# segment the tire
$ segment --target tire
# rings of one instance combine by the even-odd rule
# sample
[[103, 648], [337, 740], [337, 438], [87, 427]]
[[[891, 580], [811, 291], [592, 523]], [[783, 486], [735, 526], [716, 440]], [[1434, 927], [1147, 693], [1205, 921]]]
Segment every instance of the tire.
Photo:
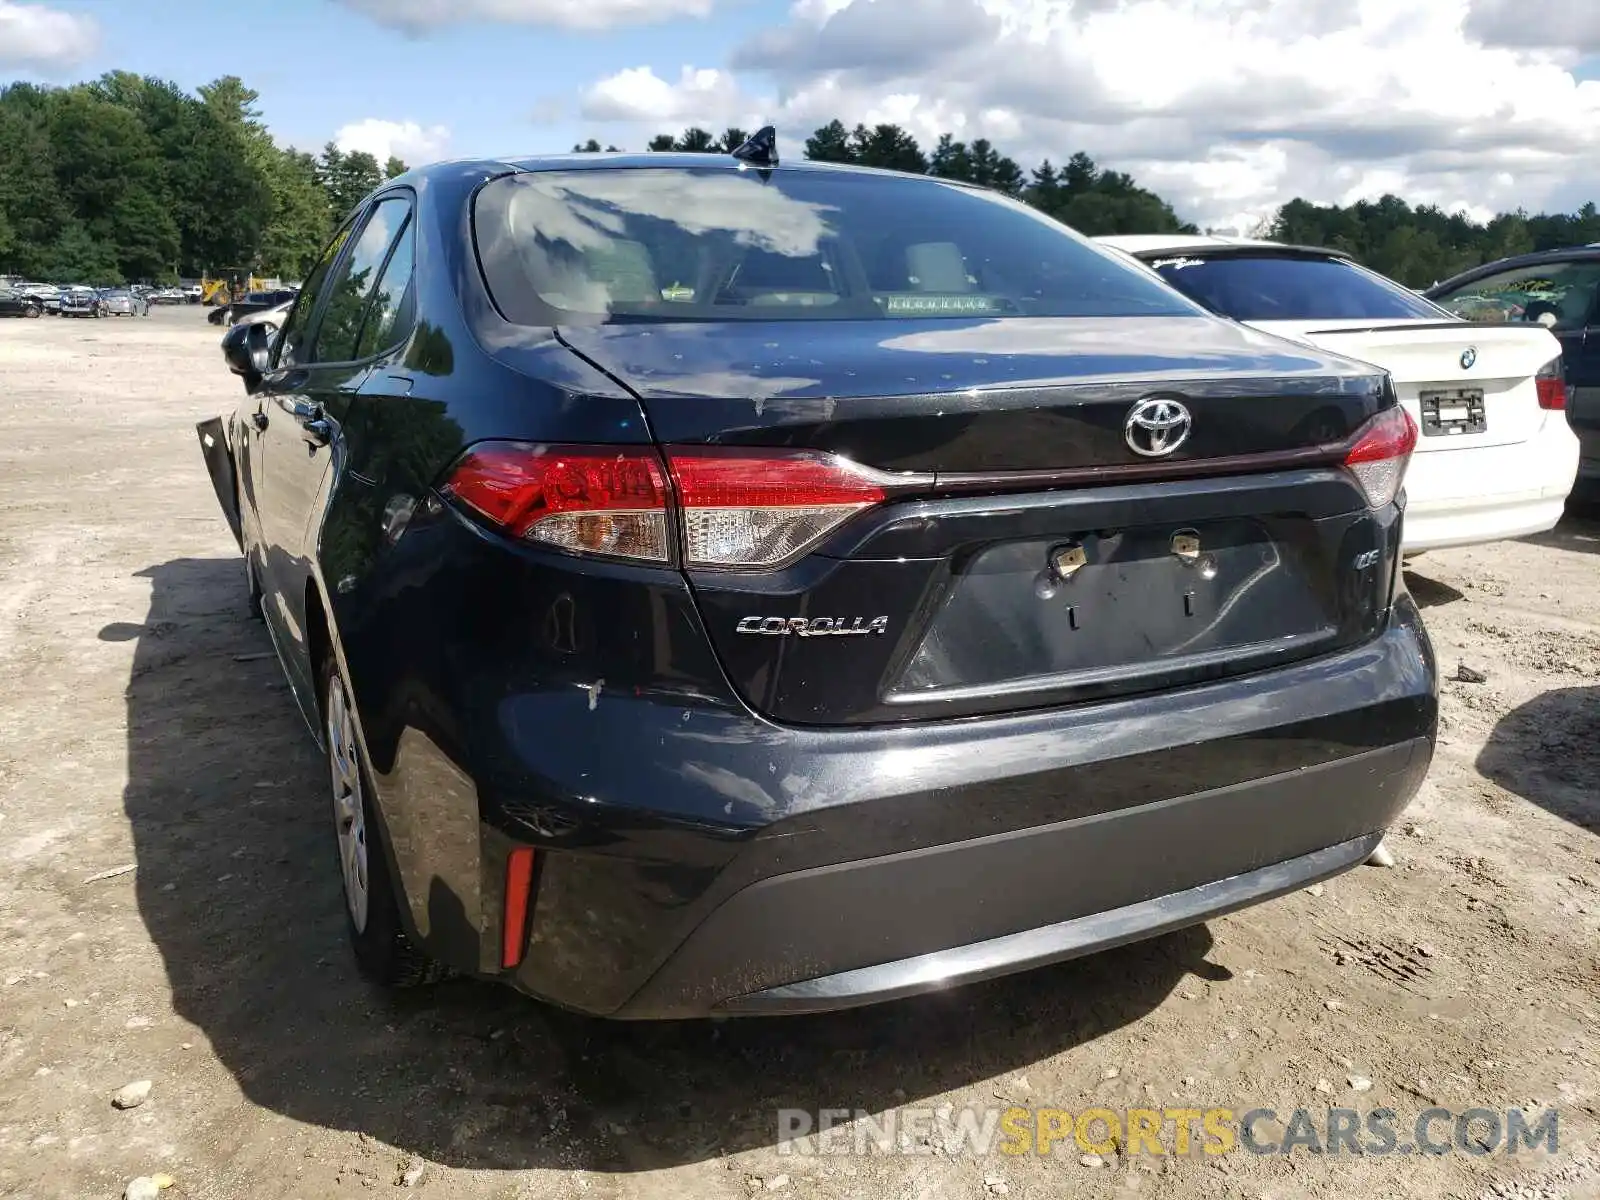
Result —
[[380, 829], [373, 812], [370, 775], [356, 732], [348, 690], [332, 653], [328, 654], [322, 670], [323, 719], [334, 826], [335, 865], [340, 875], [348, 934], [361, 974], [383, 987], [400, 991], [432, 984], [445, 976], [444, 968], [415, 946], [404, 931], [400, 918], [399, 900], [382, 845]]

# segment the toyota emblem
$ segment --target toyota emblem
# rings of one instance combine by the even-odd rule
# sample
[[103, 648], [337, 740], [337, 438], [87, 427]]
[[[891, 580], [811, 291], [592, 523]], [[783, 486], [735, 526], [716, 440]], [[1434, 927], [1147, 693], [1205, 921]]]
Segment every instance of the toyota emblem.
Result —
[[1124, 425], [1125, 442], [1133, 452], [1143, 457], [1163, 457], [1176, 451], [1188, 439], [1192, 426], [1192, 418], [1186, 406], [1177, 400], [1164, 397], [1149, 397], [1136, 403], [1129, 412]]

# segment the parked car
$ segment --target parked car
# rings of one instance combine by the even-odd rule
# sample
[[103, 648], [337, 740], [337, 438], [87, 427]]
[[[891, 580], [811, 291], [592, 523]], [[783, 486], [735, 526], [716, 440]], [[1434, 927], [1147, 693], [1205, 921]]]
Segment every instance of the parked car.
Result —
[[38, 301], [46, 314], [59, 315], [62, 290], [52, 285], [35, 283], [25, 283], [17, 289]]
[[29, 294], [11, 286], [0, 286], [0, 317], [20, 317], [37, 318], [43, 315], [44, 309], [42, 301]]
[[415, 985], [453, 968], [588, 1012], [635, 1019], [839, 1008], [998, 975], [1151, 935], [1295, 890], [1364, 862], [1424, 778], [1437, 725], [1435, 658], [1400, 573], [1401, 486], [1416, 432], [1384, 370], [1218, 319], [1137, 267], [1001, 195], [947, 181], [819, 164], [776, 165], [767, 129], [734, 156], [651, 154], [438, 164], [381, 187], [338, 227], [274, 340], [257, 324], [229, 329], [222, 352], [246, 390], [236, 411], [197, 426], [203, 454], [293, 695], [328, 756], [327, 808], [357, 961], [384, 985]]
[[128, 290], [112, 290], [103, 294], [101, 300], [101, 313], [107, 317], [121, 316], [148, 316], [148, 304], [142, 297]]
[[270, 308], [265, 308], [241, 317], [234, 321], [233, 325], [261, 324], [269, 334], [274, 334], [283, 324], [293, 306], [292, 298]]
[[1405, 550], [1411, 554], [1442, 547], [1495, 541], [1547, 531], [1559, 522], [1578, 467], [1578, 443], [1566, 419], [1560, 343], [1539, 325], [1474, 325], [1336, 251], [1246, 239], [1168, 235], [1102, 238], [1102, 242], [1135, 255], [1191, 299], [1257, 329], [1377, 364], [1392, 373], [1402, 403], [1422, 432], [1406, 480]]
[[68, 287], [62, 291], [58, 315], [76, 317], [99, 317], [103, 315], [100, 293], [91, 287]]
[[240, 318], [268, 308], [275, 308], [287, 301], [292, 301], [297, 293], [285, 288], [265, 291], [249, 292], [239, 299], [218, 307], [207, 317], [212, 324], [232, 324]]
[[1539, 325], [1550, 331], [1562, 348], [1568, 420], [1581, 445], [1574, 498], [1591, 504], [1600, 502], [1600, 246], [1584, 246], [1542, 252], [1494, 261], [1437, 284], [1426, 293], [1433, 301], [1469, 320]]

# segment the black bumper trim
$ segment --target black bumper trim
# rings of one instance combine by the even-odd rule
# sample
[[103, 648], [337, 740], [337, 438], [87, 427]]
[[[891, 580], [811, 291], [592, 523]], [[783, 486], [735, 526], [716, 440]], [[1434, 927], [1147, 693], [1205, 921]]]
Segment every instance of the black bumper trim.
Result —
[[714, 1011], [731, 1015], [772, 1015], [820, 1012], [892, 1000], [934, 990], [971, 983], [1074, 958], [1176, 930], [1292, 892], [1341, 873], [1365, 861], [1384, 836], [1380, 831], [1239, 875], [1109, 910], [956, 948], [780, 986], [736, 997], [718, 1005]]

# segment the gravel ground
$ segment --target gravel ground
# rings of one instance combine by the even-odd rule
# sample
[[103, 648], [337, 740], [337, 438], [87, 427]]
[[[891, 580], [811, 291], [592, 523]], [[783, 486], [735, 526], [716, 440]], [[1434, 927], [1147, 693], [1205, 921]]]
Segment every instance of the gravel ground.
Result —
[[[246, 619], [241, 566], [204, 474], [191, 424], [235, 403], [202, 309], [174, 308], [129, 321], [0, 321], [0, 868], [0, 1196], [116, 1198], [135, 1176], [171, 1175], [174, 1197], [339, 1198], [398, 1192], [429, 1198], [616, 1197], [711, 1200], [769, 1192], [804, 1197], [1455, 1197], [1600, 1195], [1595, 1136], [1600, 1047], [1600, 524], [1573, 519], [1543, 538], [1425, 556], [1410, 576], [1445, 667], [1485, 681], [1444, 683], [1442, 741], [1430, 779], [1389, 842], [1398, 860], [1189, 931], [1107, 955], [941, 996], [829, 1018], [623, 1027], [556, 1014], [504, 990], [464, 981], [394, 1003], [361, 984], [345, 949], [320, 760], [287, 695], [261, 626]], [[776, 1109], [838, 1107], [882, 1114], [920, 1105], [1033, 1106], [1394, 1107], [1406, 1125], [1420, 1109], [1560, 1105], [1562, 1150], [1554, 1155], [1200, 1157], [952, 1155], [935, 1137], [912, 1154], [805, 1157], [779, 1153]], [[116, 1108], [113, 1095], [139, 1080], [152, 1084], [142, 1103]]]

